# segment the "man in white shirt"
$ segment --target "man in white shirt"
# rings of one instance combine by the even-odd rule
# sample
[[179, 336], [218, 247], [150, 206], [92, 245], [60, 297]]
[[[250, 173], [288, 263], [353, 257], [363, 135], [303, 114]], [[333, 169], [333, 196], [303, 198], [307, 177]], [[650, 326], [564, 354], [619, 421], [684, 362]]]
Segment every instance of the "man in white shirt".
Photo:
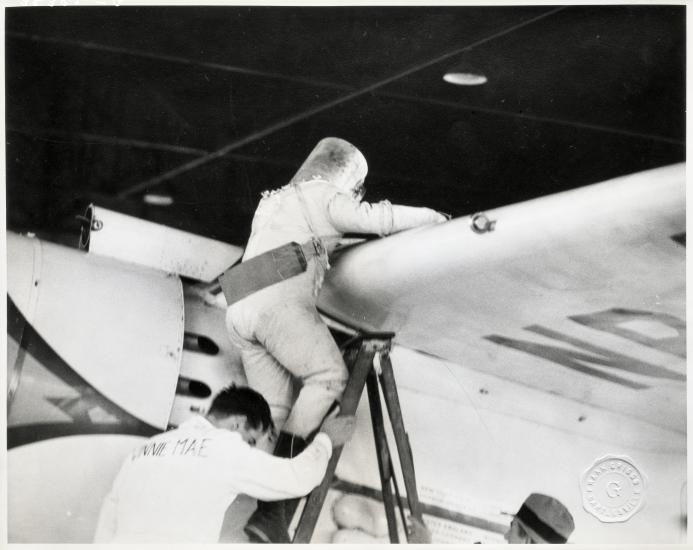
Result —
[[218, 541], [226, 510], [239, 493], [270, 501], [299, 497], [308, 493], [322, 481], [333, 446], [342, 446], [353, 433], [354, 417], [328, 418], [309, 446], [294, 458], [284, 459], [255, 448], [256, 443], [269, 434], [273, 426], [268, 404], [260, 394], [249, 388], [232, 386], [222, 391], [214, 400], [206, 416], [194, 416], [176, 429], [156, 435], [134, 450], [124, 463], [102, 507], [95, 536], [95, 543], [183, 543], [214, 543]]

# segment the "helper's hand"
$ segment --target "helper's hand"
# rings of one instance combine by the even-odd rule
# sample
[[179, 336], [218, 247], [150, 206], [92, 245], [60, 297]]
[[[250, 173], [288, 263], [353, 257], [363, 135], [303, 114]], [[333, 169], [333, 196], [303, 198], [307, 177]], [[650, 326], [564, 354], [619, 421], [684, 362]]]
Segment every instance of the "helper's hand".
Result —
[[355, 416], [338, 416], [325, 419], [320, 429], [320, 431], [328, 435], [332, 443], [333, 447], [338, 447], [343, 445], [352, 437], [355, 427]]
[[408, 534], [408, 542], [411, 544], [431, 544], [431, 533], [423, 522], [414, 517], [409, 517]]

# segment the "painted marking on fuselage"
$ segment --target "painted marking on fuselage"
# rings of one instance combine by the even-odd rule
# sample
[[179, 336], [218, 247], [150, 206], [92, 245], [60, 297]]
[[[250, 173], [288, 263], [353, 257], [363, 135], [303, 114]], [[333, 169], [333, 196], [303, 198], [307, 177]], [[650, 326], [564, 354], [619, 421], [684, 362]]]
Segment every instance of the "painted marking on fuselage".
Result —
[[[569, 344], [578, 350], [511, 338], [498, 335], [489, 335], [484, 338], [500, 345], [528, 353], [537, 357], [562, 365], [571, 369], [634, 389], [647, 389], [649, 385], [620, 376], [613, 372], [607, 372], [589, 365], [597, 365], [614, 369], [620, 374], [628, 372], [655, 378], [684, 382], [687, 376], [657, 365], [601, 347], [539, 325], [531, 325], [523, 329], [557, 341]], [[572, 316], [569, 319], [597, 330], [617, 335], [643, 345], [685, 358], [685, 322], [671, 315], [635, 310], [613, 308], [607, 310], [584, 315]], [[630, 321], [643, 319], [660, 322], [676, 331], [676, 336], [656, 339], [619, 325]]]
[[[98, 434], [103, 433], [133, 435], [148, 437], [161, 431], [130, 414], [95, 389], [70, 366], [27, 321], [8, 295], [8, 336], [13, 339], [18, 338], [19, 350], [13, 370], [19, 377], [23, 371], [23, 362], [30, 356], [40, 368], [31, 376], [22, 376], [16, 387], [17, 396], [25, 392], [31, 399], [35, 393], [62, 413], [58, 416], [42, 413], [39, 418], [15, 415], [12, 400], [8, 404], [8, 449], [46, 439], [75, 435]], [[46, 391], [55, 392], [64, 396], [47, 395]], [[51, 384], [46, 384], [43, 376], [49, 376]], [[65, 422], [64, 415], [71, 419]], [[56, 385], [55, 378], [60, 380]], [[76, 392], [80, 395], [72, 397]]]
[[[570, 316], [569, 319], [594, 329], [614, 334], [654, 349], [675, 355], [682, 358], [686, 358], [686, 323], [673, 315], [648, 311], [614, 308], [612, 309], [585, 315]], [[673, 330], [675, 335], [663, 338], [656, 338], [631, 329], [624, 325], [633, 321], [647, 321], [653, 324], [658, 323]]]

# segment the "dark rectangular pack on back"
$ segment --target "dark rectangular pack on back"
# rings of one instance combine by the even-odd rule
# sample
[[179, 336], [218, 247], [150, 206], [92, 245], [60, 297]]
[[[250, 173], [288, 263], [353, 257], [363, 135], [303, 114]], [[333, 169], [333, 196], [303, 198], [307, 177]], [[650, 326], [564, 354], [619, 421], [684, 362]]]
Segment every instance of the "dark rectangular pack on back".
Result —
[[268, 251], [252, 258], [229, 269], [219, 277], [219, 283], [229, 306], [253, 293], [306, 271], [307, 267], [307, 259], [302, 246], [294, 242], [285, 245]]

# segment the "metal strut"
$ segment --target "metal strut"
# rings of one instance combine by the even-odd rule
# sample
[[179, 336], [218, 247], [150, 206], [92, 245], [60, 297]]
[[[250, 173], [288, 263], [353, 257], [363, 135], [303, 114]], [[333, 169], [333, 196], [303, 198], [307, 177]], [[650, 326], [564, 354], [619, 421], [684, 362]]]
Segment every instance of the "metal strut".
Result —
[[[389, 355], [393, 333], [361, 333], [350, 340], [344, 353], [346, 363], [351, 373], [340, 403], [340, 415], [354, 415], [363, 390], [367, 386], [381, 485], [390, 541], [394, 543], [399, 542], [395, 505], [399, 507], [403, 522], [404, 514], [387, 441], [379, 385], [382, 390], [396, 444], [406, 491], [407, 501], [411, 516], [423, 522], [421, 507], [418, 499], [412, 453], [403, 420], [393, 371]], [[295, 532], [293, 543], [309, 544], [343, 449], [339, 447], [334, 449], [322, 483], [310, 493]], [[405, 526], [408, 542], [409, 533]]]

